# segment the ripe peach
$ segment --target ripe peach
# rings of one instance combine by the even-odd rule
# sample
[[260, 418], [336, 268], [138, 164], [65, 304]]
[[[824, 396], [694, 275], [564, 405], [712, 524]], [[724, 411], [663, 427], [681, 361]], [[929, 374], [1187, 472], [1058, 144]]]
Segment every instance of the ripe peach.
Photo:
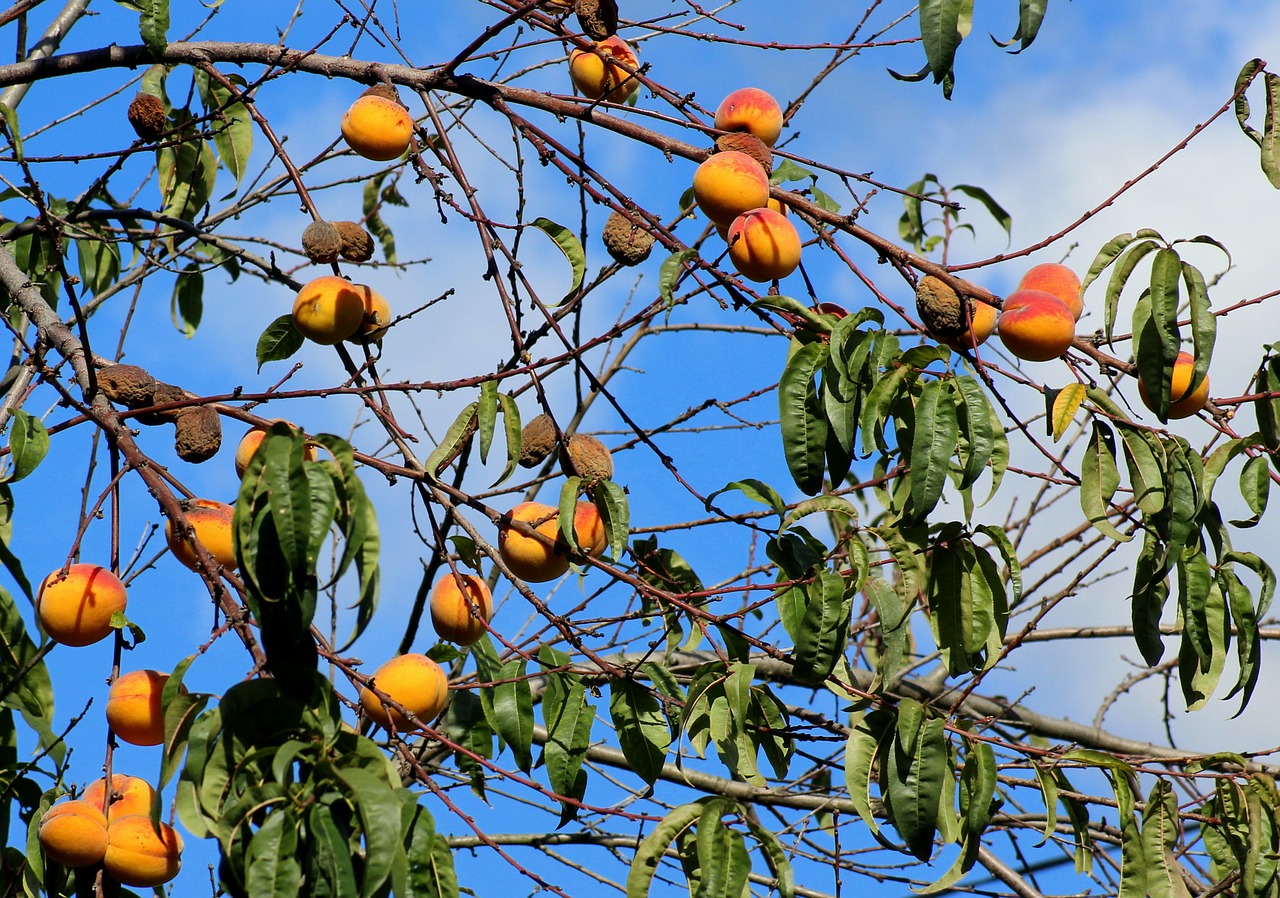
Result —
[[326, 275], [312, 280], [303, 286], [296, 296], [292, 311], [294, 325], [304, 337], [323, 345], [334, 345], [354, 335], [364, 325], [366, 306], [370, 289], [333, 275]]
[[[156, 792], [145, 779], [124, 774], [112, 773], [112, 792], [110, 804], [106, 808], [106, 819], [111, 820], [117, 817], [133, 815], [150, 815]], [[82, 792], [81, 799], [97, 808], [102, 809], [107, 800], [106, 789], [106, 777], [94, 781]]]
[[738, 216], [729, 227], [727, 239], [730, 257], [741, 275], [757, 282], [766, 282], [786, 277], [798, 267], [801, 255], [801, 240], [795, 226], [782, 214], [766, 207], [751, 210]]
[[54, 861], [68, 867], [83, 867], [98, 863], [103, 859], [108, 845], [107, 820], [100, 808], [84, 800], [66, 800], [52, 805], [41, 818], [38, 827], [38, 839], [45, 854]]
[[624, 66], [629, 66], [633, 69], [639, 65], [635, 50], [616, 34], [594, 44], [594, 50], [575, 49], [569, 56], [570, 78], [577, 90], [586, 98], [620, 104], [626, 103], [639, 88], [640, 83]]
[[158, 745], [164, 741], [164, 722], [161, 701], [161, 694], [168, 679], [168, 674], [148, 669], [141, 669], [122, 674], [111, 684], [105, 711], [109, 727], [119, 738], [130, 744], [142, 746]]
[[342, 135], [350, 147], [363, 157], [376, 161], [387, 161], [401, 157], [409, 147], [413, 129], [413, 121], [407, 109], [397, 100], [378, 95], [364, 94], [357, 99], [345, 113], [341, 122]]
[[765, 206], [769, 198], [770, 185], [766, 174], [758, 162], [740, 151], [725, 151], [709, 156], [697, 169], [693, 178], [693, 189], [695, 201], [704, 214], [713, 222], [727, 227], [742, 213]]
[[[245, 434], [238, 445], [236, 450], [234, 463], [238, 476], [242, 477], [249, 463], [259, 448], [266, 433], [264, 428], [255, 427]], [[315, 445], [307, 444], [304, 449], [304, 458], [308, 461], [316, 461], [318, 456]]]
[[[558, 578], [567, 571], [569, 564], [568, 558], [551, 546], [508, 526], [500, 526], [498, 538], [498, 548], [503, 561], [517, 577], [528, 582], [545, 582]], [[527, 502], [517, 505], [510, 513], [512, 520], [524, 522], [534, 526], [537, 532], [554, 543], [558, 541], [558, 514], [556, 508], [541, 503]]]
[[574, 526], [574, 534], [580, 548], [586, 555], [599, 556], [608, 545], [608, 538], [603, 521], [595, 504], [585, 501], [579, 501], [575, 507]]
[[154, 823], [149, 815], [126, 815], [111, 819], [107, 828], [108, 842], [103, 860], [105, 874], [120, 884], [141, 887], [154, 887], [173, 879], [180, 870], [183, 841], [179, 833], [165, 822]]
[[768, 146], [772, 147], [780, 136], [783, 124], [782, 110], [776, 100], [766, 91], [756, 88], [742, 88], [732, 92], [723, 100], [717, 109], [714, 122], [716, 128], [725, 131], [745, 131], [754, 135]]
[[60, 570], [50, 573], [40, 585], [36, 602], [37, 615], [44, 630], [55, 642], [70, 646], [86, 646], [99, 641], [112, 632], [110, 620], [113, 613], [126, 610], [127, 594], [123, 583], [108, 569], [97, 564], [77, 563], [69, 566], [65, 574]]
[[[383, 664], [373, 675], [372, 682], [383, 693], [417, 718], [420, 724], [428, 723], [441, 713], [447, 700], [448, 684], [446, 674], [434, 660], [422, 654], [405, 654], [393, 658]], [[387, 707], [372, 689], [365, 687], [360, 691], [360, 703], [366, 715], [385, 728], [407, 731], [419, 728], [417, 724], [413, 724], [397, 710]]]
[[[1170, 394], [1171, 398], [1168, 410], [1168, 419], [1180, 419], [1194, 415], [1206, 406], [1209, 396], [1209, 379], [1206, 375], [1194, 391], [1190, 389], [1194, 370], [1195, 358], [1190, 352], [1179, 352], [1171, 376]], [[1154, 411], [1156, 407], [1153, 400], [1141, 378], [1139, 376], [1138, 385], [1140, 396], [1145, 405]]]
[[1017, 285], [1016, 290], [1040, 290], [1057, 296], [1071, 311], [1075, 320], [1079, 320], [1083, 311], [1083, 299], [1080, 280], [1070, 268], [1058, 263], [1041, 263], [1029, 269]]
[[364, 312], [361, 324], [354, 334], [347, 338], [349, 342], [360, 344], [370, 344], [382, 340], [390, 325], [392, 318], [391, 308], [387, 300], [380, 294], [369, 288], [363, 287]]
[[1071, 345], [1075, 336], [1075, 319], [1070, 310], [1059, 298], [1047, 292], [1035, 290], [1020, 290], [1006, 297], [998, 321], [998, 335], [1010, 353], [1026, 361], [1043, 361], [1060, 357]]
[[[232, 520], [234, 512], [233, 506], [212, 499], [189, 499], [186, 517], [195, 536], [218, 564], [232, 570], [236, 563], [234, 551]], [[198, 569], [197, 557], [193, 547], [173, 526], [171, 521], [167, 519], [165, 525], [165, 538], [171, 552], [178, 561], [193, 571]]]
[[485, 624], [493, 616], [493, 604], [490, 590], [486, 582], [479, 576], [468, 574], [458, 574], [449, 570], [436, 585], [432, 592], [430, 600], [430, 613], [434, 628], [440, 637], [463, 646], [471, 645], [480, 639], [487, 631]]

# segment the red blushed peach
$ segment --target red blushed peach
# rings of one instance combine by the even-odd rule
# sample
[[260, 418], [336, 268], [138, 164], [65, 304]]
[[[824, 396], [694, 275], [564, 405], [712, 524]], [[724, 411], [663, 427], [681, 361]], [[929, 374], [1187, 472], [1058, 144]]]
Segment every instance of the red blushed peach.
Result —
[[577, 49], [570, 54], [569, 63], [570, 78], [577, 90], [586, 98], [620, 104], [626, 103], [639, 87], [639, 82], [623, 65], [636, 69], [639, 65], [637, 56], [633, 48], [622, 39], [614, 35], [594, 44], [594, 51]]
[[1068, 307], [1054, 294], [1036, 290], [1020, 290], [1007, 296], [998, 320], [998, 332], [1003, 345], [1015, 356], [1026, 361], [1044, 361], [1060, 357], [1071, 346], [1075, 336], [1075, 319]]
[[739, 215], [729, 228], [727, 240], [731, 259], [744, 277], [757, 282], [766, 282], [786, 277], [798, 267], [801, 255], [801, 240], [796, 229], [784, 215], [767, 208], [758, 208]]
[[765, 206], [768, 202], [770, 186], [767, 175], [761, 165], [747, 154], [737, 151], [728, 151], [713, 154], [699, 166], [693, 178], [694, 198], [701, 211], [715, 224], [727, 227], [742, 213]]
[[95, 643], [112, 633], [111, 618], [114, 612], [126, 610], [127, 592], [122, 582], [107, 568], [95, 564], [75, 563], [49, 574], [41, 584], [36, 599], [36, 611], [41, 625], [50, 638], [63, 645], [80, 647]]
[[580, 501], [575, 505], [574, 526], [574, 535], [582, 552], [593, 557], [599, 557], [608, 546], [608, 538], [603, 521], [595, 504], [587, 501]]
[[[1171, 378], [1170, 393], [1171, 399], [1168, 411], [1168, 419], [1179, 419], [1189, 417], [1203, 409], [1209, 398], [1209, 379], [1206, 375], [1194, 390], [1190, 390], [1191, 382], [1194, 372], [1195, 358], [1190, 352], [1180, 352], [1175, 362]], [[1156, 410], [1154, 401], [1140, 377], [1138, 383], [1140, 397], [1145, 405], [1152, 410]]]
[[716, 111], [714, 123], [716, 128], [725, 131], [745, 131], [755, 136], [768, 146], [772, 147], [780, 136], [783, 124], [782, 110], [776, 100], [766, 91], [756, 88], [742, 88], [731, 93], [724, 99]]
[[1042, 263], [1031, 268], [1018, 283], [1016, 290], [1038, 290], [1050, 293], [1058, 297], [1071, 311], [1077, 322], [1083, 313], [1083, 299], [1080, 280], [1072, 270], [1059, 263]]

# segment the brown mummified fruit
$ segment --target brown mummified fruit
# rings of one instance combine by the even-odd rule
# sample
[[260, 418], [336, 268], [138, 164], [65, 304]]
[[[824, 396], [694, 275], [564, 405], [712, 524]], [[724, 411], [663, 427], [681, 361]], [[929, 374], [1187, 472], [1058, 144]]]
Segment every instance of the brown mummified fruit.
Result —
[[375, 96], [390, 100], [404, 105], [396, 89], [390, 85], [381, 82], [370, 86], [363, 91], [361, 96]]
[[928, 275], [918, 280], [916, 292], [916, 305], [922, 321], [929, 333], [937, 339], [947, 339], [957, 337], [966, 330], [967, 325], [958, 294], [951, 286], [941, 279], [932, 275]]
[[534, 418], [523, 427], [521, 434], [521, 453], [519, 462], [523, 467], [531, 468], [543, 462], [556, 447], [556, 430], [551, 418], [543, 412]]
[[337, 261], [343, 246], [342, 234], [338, 227], [331, 222], [321, 220], [311, 222], [302, 233], [302, 248], [312, 263], [325, 264]]
[[333, 223], [338, 230], [341, 240], [341, 255], [343, 259], [353, 262], [364, 262], [372, 258], [374, 247], [373, 239], [367, 230], [355, 221], [338, 221]]
[[772, 171], [773, 161], [773, 155], [770, 147], [754, 135], [746, 132], [734, 132], [717, 137], [715, 144], [717, 152], [738, 151], [746, 154], [757, 161], [767, 174]]
[[220, 415], [212, 408], [205, 406], [192, 406], [179, 409], [174, 419], [175, 429], [175, 451], [180, 458], [191, 463], [200, 463], [213, 457], [220, 449], [222, 437]]
[[602, 41], [616, 33], [618, 25], [618, 8], [616, 0], [575, 0], [575, 10], [579, 24], [585, 34], [595, 41]]
[[153, 94], [138, 93], [128, 107], [127, 115], [128, 121], [140, 139], [150, 142], [156, 140], [167, 129], [167, 124], [163, 101]]
[[607, 447], [597, 438], [588, 434], [578, 433], [569, 438], [566, 448], [562, 455], [562, 462], [566, 460], [575, 472], [586, 481], [595, 482], [612, 479], [614, 468], [611, 454]]
[[[157, 381], [151, 402], [147, 405], [162, 405], [194, 398], [180, 387]], [[160, 411], [153, 411], [143, 412], [135, 417], [138, 422], [145, 425], [153, 426], [175, 421], [179, 409], [167, 409]]]
[[622, 266], [633, 266], [642, 263], [650, 255], [655, 239], [652, 233], [642, 227], [638, 226], [621, 213], [615, 211], [609, 216], [602, 233], [602, 240], [611, 257]]
[[99, 370], [96, 374], [96, 383], [108, 399], [132, 409], [146, 407], [152, 405], [157, 382], [149, 373], [139, 366], [124, 364], [115, 364]]

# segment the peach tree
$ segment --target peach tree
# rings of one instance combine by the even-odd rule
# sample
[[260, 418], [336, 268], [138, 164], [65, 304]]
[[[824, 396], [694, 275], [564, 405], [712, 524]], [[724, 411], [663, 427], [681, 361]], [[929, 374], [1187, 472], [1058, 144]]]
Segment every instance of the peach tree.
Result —
[[[876, 137], [902, 125], [885, 106], [847, 115], [853, 81], [954, 103], [977, 66], [1029, 64], [1049, 2], [992, 4], [1008, 40], [977, 41], [972, 0], [871, 3], [840, 18], [830, 4], [521, 1], [173, 8], [166, 0], [21, 4], [0, 13], [18, 53], [0, 66], [4, 186], [0, 199], [0, 286], [11, 343], [0, 416], [6, 434], [0, 517], [0, 895], [125, 895], [132, 889], [241, 896], [448, 896], [494, 892], [829, 896], [847, 887], [1004, 895], [1280, 896], [1280, 806], [1273, 747], [1194, 723], [1226, 701], [1241, 716], [1274, 694], [1274, 666], [1264, 666], [1275, 578], [1264, 513], [1280, 467], [1280, 352], [1260, 333], [1279, 290], [1234, 287], [1240, 269], [1274, 270], [1207, 234], [1168, 236], [1144, 221], [1123, 222], [1091, 246], [1087, 226], [1216, 127], [1250, 150], [1249, 190], [1280, 188], [1278, 77], [1253, 58], [1165, 153], [1021, 246], [997, 191], [952, 180], [944, 153], [919, 172], [879, 178]], [[1108, 677], [1090, 724], [1063, 717], [1062, 695], [1095, 688]]]

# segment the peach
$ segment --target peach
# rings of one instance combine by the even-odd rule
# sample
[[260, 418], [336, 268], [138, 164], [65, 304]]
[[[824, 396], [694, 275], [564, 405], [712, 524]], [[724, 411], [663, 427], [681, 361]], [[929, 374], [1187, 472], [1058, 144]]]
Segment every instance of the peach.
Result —
[[67, 867], [86, 867], [102, 861], [108, 846], [107, 820], [100, 808], [84, 800], [67, 800], [52, 805], [41, 818], [38, 827], [38, 840], [46, 856]]
[[173, 879], [181, 869], [182, 838], [174, 828], [163, 822], [154, 823], [149, 815], [127, 815], [111, 819], [107, 828], [108, 842], [103, 860], [105, 875], [124, 885], [143, 887], [158, 886]]
[[744, 131], [752, 134], [771, 148], [780, 136], [783, 124], [782, 110], [772, 95], [762, 89], [749, 87], [733, 91], [720, 103], [715, 115], [714, 124], [717, 129], [725, 131]]
[[105, 777], [94, 781], [82, 792], [81, 799], [100, 809], [107, 805], [105, 810], [107, 821], [121, 816], [138, 815], [149, 816], [154, 802], [155, 792], [151, 785], [143, 778], [122, 774], [112, 773], [112, 788], [109, 806], [107, 801]]
[[798, 267], [801, 255], [801, 239], [794, 225], [782, 214], [766, 207], [752, 210], [739, 215], [729, 227], [727, 240], [730, 257], [741, 275], [753, 281], [766, 282], [786, 277]]
[[383, 296], [370, 288], [363, 288], [364, 312], [361, 324], [354, 334], [347, 338], [349, 342], [360, 344], [370, 344], [382, 340], [390, 326], [392, 315], [389, 303]]
[[411, 653], [398, 656], [384, 663], [373, 675], [372, 684], [419, 720], [419, 724], [413, 724], [399, 711], [385, 706], [381, 698], [367, 686], [361, 689], [359, 701], [366, 715], [385, 728], [406, 731], [417, 729], [420, 724], [428, 723], [441, 713], [447, 700], [448, 684], [446, 674], [435, 661], [424, 655]]
[[140, 669], [120, 675], [110, 686], [105, 712], [110, 729], [121, 739], [133, 745], [148, 746], [161, 744], [164, 740], [164, 721], [161, 703], [161, 694], [168, 679], [168, 674], [148, 669]]
[[485, 624], [493, 615], [492, 595], [486, 582], [479, 576], [448, 571], [436, 585], [430, 596], [430, 613], [434, 628], [440, 637], [463, 646], [471, 645], [480, 639], [487, 631]]
[[[266, 434], [266, 430], [260, 427], [256, 427], [245, 433], [237, 447], [234, 462], [238, 477], [242, 477], [249, 463], [258, 450]], [[316, 461], [318, 457], [317, 449], [313, 444], [307, 444], [304, 449], [304, 460], [309, 461]]]
[[603, 553], [608, 544], [608, 537], [603, 521], [595, 504], [585, 501], [579, 501], [575, 507], [574, 526], [574, 535], [579, 547], [585, 554], [595, 557]]
[[361, 156], [374, 161], [388, 161], [402, 156], [409, 148], [413, 131], [413, 121], [408, 111], [398, 100], [379, 95], [366, 93], [361, 96], [348, 108], [341, 121], [341, 132], [348, 145]]
[[1017, 285], [1016, 290], [1040, 290], [1057, 296], [1071, 311], [1077, 322], [1083, 313], [1083, 299], [1080, 280], [1070, 268], [1058, 263], [1041, 263], [1029, 269]]
[[963, 308], [960, 296], [950, 284], [935, 275], [926, 275], [918, 281], [916, 292], [916, 306], [926, 330], [933, 339], [958, 351], [971, 350], [982, 344], [994, 331], [998, 314], [994, 306], [965, 297]]
[[1020, 290], [1006, 297], [997, 324], [999, 337], [1008, 351], [1019, 358], [1028, 361], [1044, 361], [1060, 357], [1071, 346], [1075, 336], [1075, 319], [1068, 307], [1055, 295], [1039, 290]]
[[[195, 537], [220, 566], [233, 569], [236, 563], [234, 549], [232, 521], [234, 513], [234, 506], [213, 500], [196, 498], [187, 502], [186, 518]], [[173, 526], [171, 521], [167, 519], [165, 525], [165, 538], [174, 557], [185, 566], [194, 571], [198, 570], [198, 560], [193, 546]]]
[[37, 616], [45, 632], [57, 643], [72, 646], [87, 646], [104, 638], [112, 632], [111, 617], [117, 611], [124, 612], [127, 601], [127, 592], [122, 582], [108, 569], [97, 564], [77, 563], [69, 565], [65, 572], [60, 570], [50, 573], [40, 585], [36, 601]]
[[947, 338], [940, 338], [938, 341], [959, 352], [973, 349], [985, 342], [995, 330], [999, 312], [993, 305], [971, 299], [965, 299], [970, 317], [968, 327], [958, 336]]
[[521, 579], [532, 583], [549, 581], [558, 578], [568, 570], [569, 559], [555, 549], [554, 545], [558, 540], [559, 529], [557, 508], [533, 501], [516, 505], [510, 513], [511, 520], [527, 523], [535, 527], [536, 531], [554, 544], [549, 545], [507, 526], [500, 526], [498, 537], [499, 554], [511, 572]]
[[571, 81], [577, 90], [587, 99], [621, 104], [626, 103], [639, 88], [640, 82], [623, 66], [630, 66], [633, 70], [639, 65], [636, 51], [616, 34], [596, 43], [593, 50], [574, 49], [569, 58], [569, 69]]
[[768, 177], [758, 162], [740, 151], [725, 151], [710, 156], [696, 169], [693, 179], [694, 198], [699, 208], [713, 223], [727, 227], [742, 213], [767, 206], [770, 187]]
[[336, 275], [326, 275], [312, 280], [303, 286], [296, 295], [292, 313], [295, 326], [304, 337], [323, 345], [334, 345], [354, 335], [365, 323], [366, 308], [369, 303], [370, 288], [352, 283]]
[[[1194, 372], [1195, 358], [1190, 352], [1179, 352], [1171, 375], [1170, 394], [1171, 399], [1168, 410], [1168, 419], [1179, 419], [1192, 416], [1205, 407], [1209, 397], [1209, 379], [1207, 374], [1194, 390], [1190, 389]], [[1155, 412], [1156, 406], [1140, 376], [1138, 386], [1141, 399], [1146, 406]]]

